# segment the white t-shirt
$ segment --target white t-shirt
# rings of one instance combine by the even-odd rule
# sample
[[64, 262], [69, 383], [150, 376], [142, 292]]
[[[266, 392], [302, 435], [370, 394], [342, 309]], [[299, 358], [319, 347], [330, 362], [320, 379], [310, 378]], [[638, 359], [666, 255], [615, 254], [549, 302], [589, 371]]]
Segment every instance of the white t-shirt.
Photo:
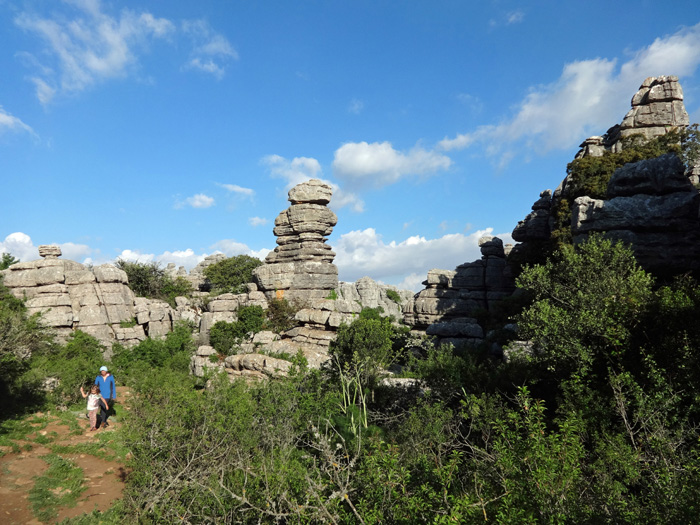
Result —
[[99, 406], [99, 401], [101, 396], [98, 394], [89, 394], [87, 400], [87, 410], [94, 410], [98, 408]]

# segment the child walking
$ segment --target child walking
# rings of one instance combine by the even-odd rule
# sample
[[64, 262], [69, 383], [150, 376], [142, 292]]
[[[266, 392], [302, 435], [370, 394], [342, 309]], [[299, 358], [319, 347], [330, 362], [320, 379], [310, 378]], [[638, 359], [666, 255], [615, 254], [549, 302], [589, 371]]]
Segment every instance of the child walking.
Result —
[[101, 401], [107, 407], [107, 401], [101, 396], [99, 386], [97, 385], [91, 385], [89, 394], [84, 391], [82, 386], [80, 387], [80, 391], [83, 398], [87, 398], [87, 409], [91, 426], [90, 431], [96, 431], [97, 429], [96, 422], [97, 424], [97, 413], [100, 408]]

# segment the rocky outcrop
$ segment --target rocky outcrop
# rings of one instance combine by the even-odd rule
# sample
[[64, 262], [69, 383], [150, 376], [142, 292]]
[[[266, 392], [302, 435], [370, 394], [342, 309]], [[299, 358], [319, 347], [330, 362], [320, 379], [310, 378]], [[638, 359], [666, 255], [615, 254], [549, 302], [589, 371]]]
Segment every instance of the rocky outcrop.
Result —
[[135, 297], [128, 285], [128, 279], [125, 272], [109, 264], [89, 268], [74, 261], [59, 259], [61, 252], [58, 246], [41, 245], [38, 252], [44, 259], [27, 262], [19, 262], [2, 272], [4, 278], [3, 283], [15, 297], [27, 299], [25, 303], [29, 314], [40, 313], [43, 325], [51, 328], [59, 340], [65, 340], [73, 331], [80, 330], [98, 339], [110, 351], [113, 342], [118, 342], [126, 346], [134, 345], [148, 337], [162, 336], [171, 331], [173, 322], [192, 313], [191, 309], [174, 310], [165, 302]]
[[424, 330], [427, 334], [435, 337], [439, 343], [451, 343], [455, 345], [474, 345], [482, 341], [484, 337], [483, 329], [473, 316], [480, 310], [489, 310], [496, 303], [511, 295], [515, 289], [513, 273], [506, 260], [506, 248], [498, 237], [485, 236], [479, 240], [482, 256], [480, 260], [458, 266], [454, 271], [442, 270], [431, 270], [423, 284], [426, 288], [420, 292], [405, 305], [403, 321], [417, 330]]
[[540, 194], [540, 198], [532, 205], [532, 211], [524, 220], [520, 221], [513, 231], [512, 238], [518, 242], [525, 242], [549, 239], [553, 222], [550, 214], [552, 193], [551, 190], [545, 190]]
[[270, 299], [277, 297], [284, 297], [289, 300], [296, 300], [306, 301], [324, 298], [338, 286], [338, 271], [333, 262], [335, 255], [326, 241], [337, 221], [337, 216], [326, 206], [330, 201], [332, 191], [331, 187], [319, 180], [313, 179], [292, 188], [289, 192], [290, 207], [277, 216], [273, 232], [278, 246], [268, 254], [263, 265], [255, 269], [253, 273], [257, 286]]
[[[577, 197], [572, 205], [571, 228], [575, 242], [581, 242], [590, 232], [606, 232], [608, 236], [631, 244], [639, 262], [646, 269], [658, 275], [669, 275], [700, 268], [698, 260], [698, 195], [693, 185], [700, 175], [700, 167], [687, 170], [675, 155], [665, 155], [659, 158], [643, 161], [622, 167], [612, 176], [604, 199], [595, 199], [585, 196]], [[621, 123], [610, 128], [604, 136], [591, 137], [583, 142], [576, 158], [580, 159], [589, 156], [602, 156], [606, 151], [619, 152], [625, 147], [623, 139], [636, 135], [648, 140], [688, 125], [689, 119], [683, 103], [683, 93], [677, 77], [673, 76], [647, 77], [631, 100], [631, 108]], [[562, 199], [574, 200], [570, 190], [569, 177], [565, 177], [554, 193], [546, 189], [532, 208], [532, 212], [513, 230], [513, 239], [521, 243], [526, 243], [549, 240], [554, 223], [553, 210], [561, 208]], [[515, 249], [522, 250], [524, 246], [518, 245]]]
[[669, 154], [656, 158], [626, 165], [615, 172], [610, 180], [605, 200], [577, 197], [572, 208], [572, 232], [575, 242], [579, 242], [592, 232], [604, 232], [607, 237], [630, 244], [640, 265], [656, 275], [669, 276], [700, 269], [700, 195], [686, 175], [684, 166], [676, 155]]

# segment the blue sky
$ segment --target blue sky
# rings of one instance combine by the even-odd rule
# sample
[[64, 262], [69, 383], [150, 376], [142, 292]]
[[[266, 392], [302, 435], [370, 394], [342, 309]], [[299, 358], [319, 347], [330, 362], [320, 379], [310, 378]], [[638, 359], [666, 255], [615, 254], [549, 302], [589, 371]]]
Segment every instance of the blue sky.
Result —
[[678, 74], [692, 122], [700, 121], [700, 3], [693, 1], [590, 2], [444, 1], [306, 1], [250, 2], [198, 1], [0, 0], [0, 177], [5, 198], [0, 209], [0, 249], [24, 260], [38, 259], [37, 245], [60, 244], [65, 258], [96, 264], [123, 258], [191, 266], [210, 253], [264, 255], [276, 245], [272, 231], [275, 216], [289, 205], [286, 198], [290, 186], [314, 176], [334, 185], [332, 207], [340, 220], [329, 240], [335, 251], [341, 280], [352, 281], [363, 276], [417, 290], [430, 268], [450, 268], [479, 257], [477, 238], [488, 232], [510, 241], [509, 234], [544, 189], [557, 187], [582, 140], [620, 122], [630, 107], [630, 99], [647, 76]]

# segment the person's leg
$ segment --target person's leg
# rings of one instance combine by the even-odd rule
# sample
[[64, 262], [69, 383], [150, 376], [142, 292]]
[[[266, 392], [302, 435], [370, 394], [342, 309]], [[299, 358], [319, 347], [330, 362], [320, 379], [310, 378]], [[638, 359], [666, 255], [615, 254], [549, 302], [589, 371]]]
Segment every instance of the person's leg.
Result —
[[94, 409], [89, 411], [89, 418], [91, 427], [91, 431], [96, 429], [97, 419], [97, 409]]
[[101, 399], [99, 403], [100, 409], [100, 414], [101, 424], [104, 429], [108, 425], [107, 421], [109, 413], [109, 408]]

